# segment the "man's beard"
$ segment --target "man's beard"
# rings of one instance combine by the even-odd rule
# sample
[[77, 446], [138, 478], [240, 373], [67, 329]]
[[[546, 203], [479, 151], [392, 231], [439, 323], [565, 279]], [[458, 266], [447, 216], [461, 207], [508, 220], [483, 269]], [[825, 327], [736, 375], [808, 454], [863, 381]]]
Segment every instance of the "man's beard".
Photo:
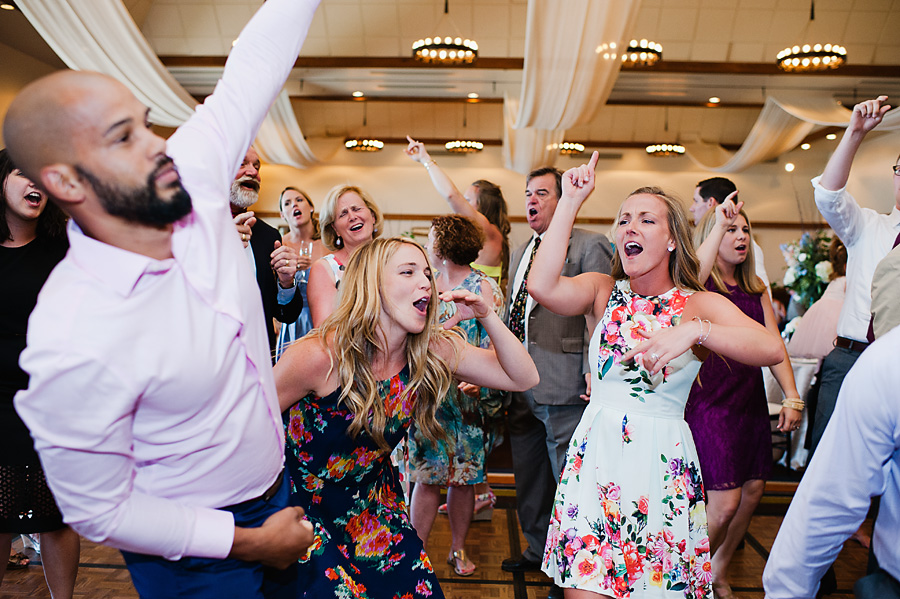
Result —
[[230, 192], [230, 204], [242, 209], [246, 209], [258, 201], [259, 197], [258, 190], [246, 189], [240, 184], [246, 180], [256, 182], [249, 177], [244, 177], [233, 181]]
[[108, 214], [122, 218], [130, 222], [160, 228], [175, 222], [189, 214], [192, 209], [192, 201], [190, 195], [184, 188], [180, 179], [168, 185], [165, 189], [173, 191], [171, 197], [166, 201], [159, 196], [155, 180], [161, 170], [170, 166], [173, 160], [167, 157], [160, 161], [148, 177], [146, 186], [127, 189], [114, 184], [107, 184], [83, 167], [76, 165], [76, 172], [91, 185], [101, 204]]

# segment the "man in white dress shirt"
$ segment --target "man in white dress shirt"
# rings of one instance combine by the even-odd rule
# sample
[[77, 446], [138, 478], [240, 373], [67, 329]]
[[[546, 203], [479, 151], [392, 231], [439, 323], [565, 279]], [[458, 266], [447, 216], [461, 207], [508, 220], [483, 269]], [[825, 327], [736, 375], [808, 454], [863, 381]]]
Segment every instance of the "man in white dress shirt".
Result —
[[153, 133], [148, 120], [149, 112], [123, 84], [101, 74], [61, 70], [29, 85], [14, 100], [4, 122], [4, 138], [17, 165], [69, 213], [70, 252], [49, 277], [29, 322], [28, 343], [20, 364], [30, 376], [29, 388], [16, 396], [16, 408], [31, 431], [48, 479], [66, 522], [86, 538], [122, 549], [135, 585], [142, 597], [297, 597], [296, 562], [313, 539], [301, 508], [286, 508], [288, 489], [283, 474], [283, 428], [274, 385], [262, 305], [227, 203], [233, 176], [272, 102], [290, 72], [317, 7], [317, 0], [268, 0], [245, 28], [214, 92], [167, 142]]
[[815, 451], [829, 421], [844, 377], [868, 344], [867, 335], [870, 320], [871, 292], [874, 271], [881, 260], [889, 253], [900, 233], [900, 185], [895, 186], [894, 206], [889, 214], [882, 214], [860, 206], [845, 189], [854, 157], [866, 135], [881, 122], [883, 116], [890, 108], [885, 95], [875, 99], [862, 102], [854, 106], [850, 122], [835, 151], [829, 160], [822, 175], [812, 180], [816, 204], [823, 216], [846, 247], [848, 255], [846, 292], [838, 323], [835, 349], [825, 357], [821, 370], [819, 395], [813, 423], [811, 452]]

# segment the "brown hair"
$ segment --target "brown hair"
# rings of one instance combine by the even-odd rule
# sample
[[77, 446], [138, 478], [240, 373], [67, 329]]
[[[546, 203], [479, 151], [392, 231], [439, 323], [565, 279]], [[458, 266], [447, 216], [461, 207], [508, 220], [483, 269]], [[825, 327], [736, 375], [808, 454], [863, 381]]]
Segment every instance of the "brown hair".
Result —
[[[681, 202], [675, 197], [668, 194], [659, 187], [650, 186], [636, 189], [627, 196], [626, 200], [635, 195], [645, 194], [654, 196], [665, 204], [667, 209], [667, 214], [666, 218], [669, 231], [675, 241], [675, 249], [669, 253], [668, 271], [673, 282], [676, 287], [683, 290], [704, 291], [704, 287], [699, 280], [699, 262], [691, 238], [689, 221], [685, 210]], [[611, 276], [617, 280], [627, 278], [619, 253], [622, 249], [618, 247], [612, 258], [611, 265]]]
[[477, 180], [471, 184], [476, 188], [478, 194], [477, 209], [490, 223], [497, 227], [502, 236], [501, 257], [501, 283], [504, 287], [508, 279], [509, 257], [510, 252], [509, 237], [511, 226], [508, 216], [508, 208], [499, 186], [487, 180]]
[[315, 208], [314, 204], [306, 192], [292, 186], [289, 186], [284, 188], [279, 197], [279, 209], [283, 217], [283, 207], [281, 203], [284, 193], [290, 190], [297, 193], [308, 203], [312, 210], [310, 215], [310, 219], [313, 226], [313, 234], [312, 239], [317, 240], [321, 238], [321, 234], [319, 222], [315, 215]]
[[[758, 295], [766, 291], [766, 287], [762, 280], [756, 275], [756, 270], [754, 252], [752, 246], [752, 227], [750, 221], [745, 212], [742, 210], [738, 213], [746, 220], [749, 231], [748, 238], [748, 251], [746, 259], [740, 264], [736, 266], [734, 276], [739, 288], [746, 293]], [[694, 233], [694, 243], [698, 246], [707, 238], [715, 225], [716, 215], [715, 210], [710, 210], [702, 218]], [[717, 290], [723, 294], [728, 294], [728, 289], [722, 278], [722, 273], [716, 261], [711, 271], [710, 275]]]
[[483, 232], [471, 219], [454, 214], [435, 217], [431, 222], [434, 235], [434, 253], [458, 265], [468, 265], [476, 259], [483, 246], [485, 237]]
[[846, 275], [846, 267], [848, 256], [846, 247], [838, 237], [834, 235], [829, 247], [829, 259], [832, 264], [833, 270], [830, 281]]

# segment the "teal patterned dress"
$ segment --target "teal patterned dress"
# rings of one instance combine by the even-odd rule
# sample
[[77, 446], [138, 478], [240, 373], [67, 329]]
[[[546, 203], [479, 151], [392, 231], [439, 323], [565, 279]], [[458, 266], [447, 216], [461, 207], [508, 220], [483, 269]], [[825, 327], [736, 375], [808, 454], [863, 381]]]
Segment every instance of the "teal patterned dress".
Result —
[[[338, 597], [343, 598], [397, 599], [442, 598], [443, 594], [422, 543], [410, 523], [397, 472], [390, 459], [390, 452], [381, 448], [363, 431], [354, 439], [347, 434], [353, 414], [338, 402], [340, 387], [323, 399], [310, 394], [283, 413], [286, 435], [286, 464], [291, 480], [291, 504], [303, 507], [314, 528], [314, 542], [300, 562], [300, 575], [306, 598]], [[387, 424], [384, 436], [389, 445], [396, 446], [404, 436], [411, 421], [416, 398], [403, 396], [409, 380], [408, 367], [389, 380], [380, 382], [378, 392], [384, 401]]]
[[[410, 478], [413, 482], [434, 485], [472, 485], [486, 481], [485, 468], [486, 459], [491, 450], [502, 441], [501, 432], [504, 392], [485, 388], [481, 389], [480, 398], [471, 397], [461, 392], [454, 385], [439, 407], [435, 416], [448, 438], [433, 444], [413, 426], [410, 430], [409, 443]], [[463, 289], [481, 296], [483, 280], [491, 285], [494, 310], [499, 314], [504, 304], [504, 298], [495, 281], [479, 270], [472, 269], [469, 274], [456, 289]], [[487, 349], [490, 345], [490, 340], [481, 324], [474, 318], [458, 323], [471, 345]], [[442, 323], [456, 313], [456, 304], [441, 301], [439, 319]]]

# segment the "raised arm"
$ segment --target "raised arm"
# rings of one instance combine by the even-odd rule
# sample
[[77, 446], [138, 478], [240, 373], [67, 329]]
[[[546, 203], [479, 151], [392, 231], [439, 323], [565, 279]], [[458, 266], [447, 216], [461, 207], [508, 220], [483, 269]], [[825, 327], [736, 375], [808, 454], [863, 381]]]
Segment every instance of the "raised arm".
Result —
[[406, 136], [409, 144], [405, 152], [411, 159], [423, 165], [428, 173], [433, 185], [437, 191], [448, 203], [453, 212], [473, 220], [477, 223], [487, 237], [491, 237], [494, 232], [499, 236], [499, 230], [492, 224], [466, 200], [464, 196], [446, 174], [429, 155], [423, 143], [413, 140], [410, 136]]
[[739, 215], [744, 202], [739, 202], [736, 207], [732, 199], [738, 194], [737, 190], [728, 195], [723, 203], [718, 205], [715, 210], [715, 225], [702, 243], [697, 249], [697, 254], [700, 264], [699, 280], [704, 283], [709, 277], [716, 263], [718, 255], [718, 250], [722, 240]]
[[506, 326], [493, 309], [493, 302], [485, 297], [463, 290], [454, 290], [439, 294], [442, 301], [454, 301], [457, 305], [457, 312], [442, 325], [449, 329], [461, 320], [477, 318], [492, 341], [493, 349], [482, 349], [471, 345], [460, 337], [451, 342], [440, 341], [437, 348], [453, 367], [456, 378], [478, 386], [510, 391], [526, 391], [539, 383], [539, 374], [526, 348]]
[[781, 338], [741, 312], [730, 300], [716, 293], [696, 292], [687, 300], [681, 321], [678, 325], [651, 332], [639, 331], [646, 339], [633, 349], [622, 356], [622, 362], [632, 359], [640, 354], [644, 366], [652, 375], [657, 373], [670, 361], [692, 348], [700, 352], [710, 351], [751, 366], [769, 366], [781, 362], [786, 356]]
[[562, 178], [562, 196], [559, 200], [551, 222], [543, 237], [534, 259], [527, 283], [529, 294], [542, 306], [557, 314], [565, 316], [590, 315], [597, 321], [602, 314], [594, 314], [598, 296], [605, 292], [607, 296], [611, 290], [611, 278], [597, 273], [583, 273], [573, 277], [562, 276], [569, 240], [577, 214], [581, 206], [594, 189], [594, 169], [599, 158], [598, 152], [594, 152], [589, 163], [566, 171]]
[[824, 188], [831, 191], [837, 191], [846, 186], [853, 160], [865, 136], [880, 123], [884, 115], [891, 107], [886, 104], [888, 97], [883, 95], [874, 99], [865, 101], [855, 105], [852, 111], [850, 122], [843, 135], [836, 149], [830, 158], [818, 183]]
[[237, 168], [256, 135], [262, 122], [293, 67], [320, 0], [267, 0], [239, 34], [239, 41], [231, 51], [221, 77], [214, 91], [197, 110], [194, 116], [174, 133], [168, 142], [168, 148], [182, 174], [193, 168], [204, 171], [204, 178], [212, 176], [215, 183], [225, 189], [230, 186]]

